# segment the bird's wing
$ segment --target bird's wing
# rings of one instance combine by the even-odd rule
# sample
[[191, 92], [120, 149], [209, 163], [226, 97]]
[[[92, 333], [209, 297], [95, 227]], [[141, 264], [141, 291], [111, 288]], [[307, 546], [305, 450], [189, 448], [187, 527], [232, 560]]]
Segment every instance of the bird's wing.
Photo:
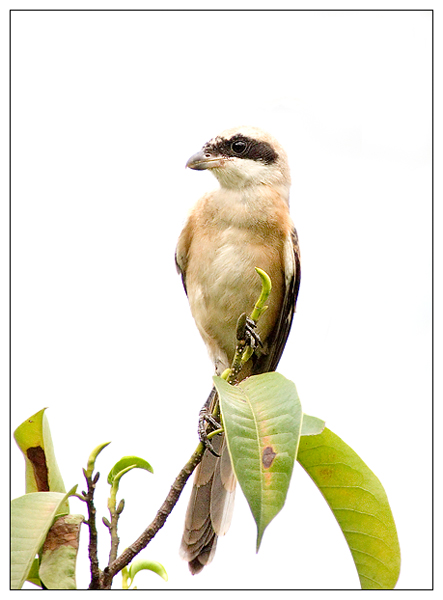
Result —
[[285, 272], [285, 293], [279, 318], [267, 341], [268, 349], [268, 353], [260, 356], [254, 365], [253, 372], [256, 374], [266, 372], [275, 371], [283, 352], [291, 327], [296, 305], [299, 290], [301, 270], [300, 269], [300, 255], [297, 232], [293, 227], [290, 238], [288, 237], [285, 248], [284, 268]]
[[194, 217], [192, 213], [191, 213], [182, 231], [178, 240], [175, 255], [175, 260], [177, 271], [181, 276], [184, 289], [187, 295], [186, 280], [186, 273], [188, 261], [188, 255], [192, 240], [194, 228], [195, 228]]
[[182, 280], [182, 283], [186, 294], [187, 296], [186, 279], [186, 269], [182, 268], [178, 261], [177, 256], [177, 252], [176, 250], [175, 257], [175, 262], [177, 271], [180, 275]]

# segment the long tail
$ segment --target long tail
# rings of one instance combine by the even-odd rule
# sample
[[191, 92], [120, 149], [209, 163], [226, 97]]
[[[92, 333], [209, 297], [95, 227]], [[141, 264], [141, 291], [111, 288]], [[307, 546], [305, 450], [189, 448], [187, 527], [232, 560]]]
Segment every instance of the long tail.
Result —
[[218, 536], [224, 535], [228, 531], [232, 516], [236, 485], [236, 479], [232, 469], [224, 434], [212, 438], [213, 447], [220, 456], [219, 458], [206, 451], [201, 462], [195, 472], [193, 487], [186, 515], [184, 532], [181, 543], [180, 553], [183, 558], [188, 561], [190, 571], [193, 575], [199, 573], [205, 566], [211, 562], [215, 552]]

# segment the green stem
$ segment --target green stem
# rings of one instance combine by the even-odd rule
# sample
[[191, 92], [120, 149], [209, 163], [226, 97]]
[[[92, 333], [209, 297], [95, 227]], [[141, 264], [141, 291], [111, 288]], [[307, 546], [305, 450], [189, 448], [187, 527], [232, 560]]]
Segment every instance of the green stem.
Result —
[[[254, 351], [250, 346], [246, 346], [246, 342], [244, 339], [240, 339], [237, 344], [231, 368], [225, 370], [221, 376], [224, 379], [229, 383], [234, 384], [237, 377], [243, 366], [251, 357]], [[266, 311], [268, 307], [265, 303], [266, 303], [272, 289], [272, 283], [268, 274], [257, 266], [255, 269], [260, 277], [262, 285], [261, 293], [249, 318], [257, 325], [258, 322], [262, 314]]]
[[256, 323], [268, 307], [265, 304], [269, 296], [272, 289], [272, 285], [271, 280], [268, 274], [260, 268], [256, 267], [255, 269], [261, 279], [262, 285], [262, 289], [260, 297], [256, 303], [253, 311], [250, 318]]

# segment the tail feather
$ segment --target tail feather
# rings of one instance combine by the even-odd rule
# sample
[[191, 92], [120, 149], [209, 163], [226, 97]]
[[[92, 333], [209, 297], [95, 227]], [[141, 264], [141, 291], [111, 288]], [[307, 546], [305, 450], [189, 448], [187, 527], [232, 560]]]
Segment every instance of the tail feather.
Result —
[[225, 441], [224, 435], [219, 435], [212, 439], [213, 446], [217, 453], [221, 454], [220, 458], [214, 456], [210, 453], [206, 452], [195, 473], [193, 485], [185, 520], [185, 527], [181, 543], [180, 554], [187, 562], [192, 575], [199, 573], [205, 566], [211, 562], [215, 552], [218, 536], [226, 533], [231, 522], [234, 501], [236, 482]]
[[216, 464], [212, 483], [210, 507], [211, 522], [214, 530], [218, 536], [222, 536], [226, 534], [231, 523], [234, 506], [236, 483], [237, 481], [233, 471], [226, 442], [224, 442], [221, 453], [221, 457]]

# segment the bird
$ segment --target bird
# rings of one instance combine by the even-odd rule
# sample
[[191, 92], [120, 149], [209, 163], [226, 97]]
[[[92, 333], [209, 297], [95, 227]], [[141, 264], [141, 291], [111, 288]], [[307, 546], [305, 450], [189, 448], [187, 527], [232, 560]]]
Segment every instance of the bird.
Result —
[[[230, 366], [235, 352], [237, 321], [240, 315], [251, 312], [261, 292], [261, 282], [254, 267], [264, 270], [272, 280], [272, 291], [268, 300], [268, 309], [263, 313], [257, 326], [258, 343], [254, 343], [254, 352], [238, 376], [238, 382], [249, 376], [276, 370], [291, 328], [300, 285], [300, 253], [297, 233], [289, 213], [289, 194], [291, 181], [287, 155], [277, 139], [258, 127], [240, 126], [225, 130], [203, 145], [202, 149], [189, 158], [185, 166], [195, 171], [208, 170], [218, 179], [219, 188], [203, 195], [189, 213], [177, 243], [175, 259], [196, 325], [209, 353], [217, 376]], [[219, 536], [224, 535], [229, 527], [233, 510], [236, 482], [223, 433], [212, 438], [212, 452], [206, 450], [195, 472], [179, 554], [187, 561], [191, 574], [197, 574], [212, 561]], [[214, 387], [206, 404], [211, 411], [216, 399]]]

